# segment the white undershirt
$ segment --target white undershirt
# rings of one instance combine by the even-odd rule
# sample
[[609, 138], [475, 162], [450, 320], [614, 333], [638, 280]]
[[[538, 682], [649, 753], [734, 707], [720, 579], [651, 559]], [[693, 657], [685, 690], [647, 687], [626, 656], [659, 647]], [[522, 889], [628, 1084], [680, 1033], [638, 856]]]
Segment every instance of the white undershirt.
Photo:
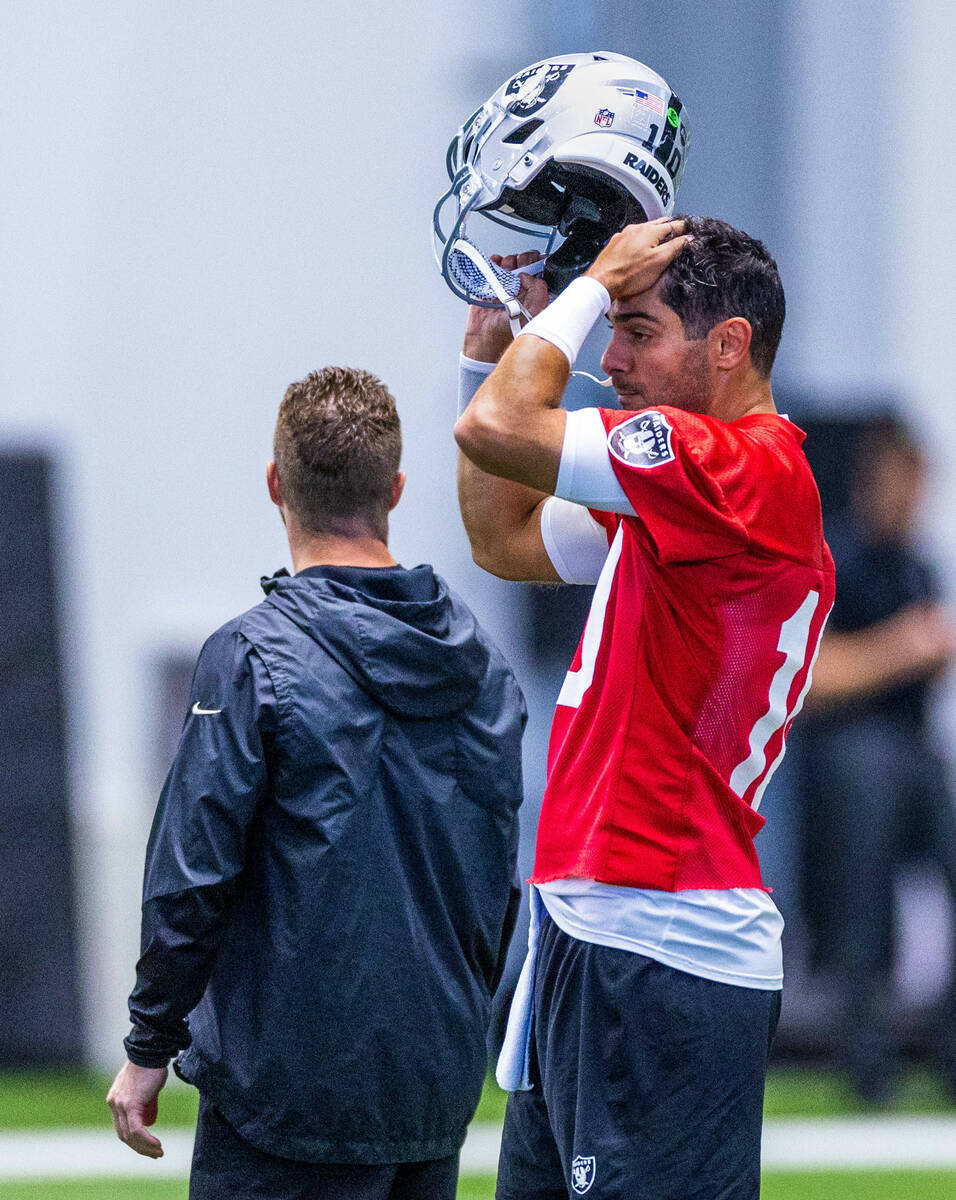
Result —
[[779, 990], [783, 980], [781, 941], [783, 919], [767, 892], [756, 888], [696, 889], [673, 892], [616, 886], [583, 879], [565, 879], [537, 886], [545, 908], [562, 931], [578, 939], [645, 955], [675, 969], [723, 983], [764, 990]]
[[586, 408], [567, 413], [564, 440], [555, 491], [556, 496], [593, 509], [629, 515], [634, 515], [634, 509], [627, 497], [613, 469], [607, 445], [607, 435], [598, 408]]

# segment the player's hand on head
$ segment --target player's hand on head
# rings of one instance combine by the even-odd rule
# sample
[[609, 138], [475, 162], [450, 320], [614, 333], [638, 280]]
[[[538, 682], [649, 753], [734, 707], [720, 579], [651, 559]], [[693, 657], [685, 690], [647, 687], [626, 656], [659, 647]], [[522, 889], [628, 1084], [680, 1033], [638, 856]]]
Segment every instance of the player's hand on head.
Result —
[[[468, 314], [463, 349], [465, 356], [481, 362], [498, 362], [513, 339], [507, 312], [502, 308], [485, 308], [478, 306], [470, 306]], [[541, 277], [522, 275], [518, 299], [534, 316], [548, 304], [549, 297], [546, 285]], [[491, 255], [491, 261], [505, 270], [514, 271], [538, 261], [542, 256], [537, 250], [505, 256]]]
[[685, 223], [682, 219], [659, 218], [652, 221], [627, 226], [608, 241], [586, 274], [599, 280], [614, 300], [642, 293], [654, 285], [662, 274], [691, 238], [685, 231]]
[[146, 1068], [127, 1062], [118, 1073], [107, 1095], [107, 1103], [111, 1111], [114, 1128], [119, 1138], [139, 1154], [152, 1158], [160, 1158], [164, 1154], [161, 1142], [148, 1131], [147, 1127], [155, 1123], [158, 1113], [158, 1096], [168, 1077], [167, 1068]]

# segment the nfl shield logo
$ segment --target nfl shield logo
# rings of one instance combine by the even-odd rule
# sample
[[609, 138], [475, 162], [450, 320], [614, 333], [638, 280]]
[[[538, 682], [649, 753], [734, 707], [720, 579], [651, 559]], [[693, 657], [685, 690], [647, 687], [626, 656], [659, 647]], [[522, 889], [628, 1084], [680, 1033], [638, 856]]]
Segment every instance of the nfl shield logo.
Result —
[[610, 127], [613, 123], [615, 113], [605, 108], [598, 111], [594, 119], [594, 123], [599, 126]]
[[571, 1165], [571, 1185], [574, 1192], [583, 1195], [591, 1188], [595, 1177], [595, 1156], [578, 1156], [574, 1158]]

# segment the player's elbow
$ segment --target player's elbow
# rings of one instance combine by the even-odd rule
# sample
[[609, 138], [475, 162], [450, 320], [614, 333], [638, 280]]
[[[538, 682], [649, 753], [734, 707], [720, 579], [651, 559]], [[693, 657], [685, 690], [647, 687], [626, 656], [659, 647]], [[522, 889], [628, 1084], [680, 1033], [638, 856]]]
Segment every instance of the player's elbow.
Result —
[[455, 425], [454, 434], [459, 450], [478, 468], [490, 474], [499, 475], [504, 473], [509, 461], [508, 451], [512, 441], [510, 432], [496, 415], [494, 406], [487, 404], [476, 404], [474, 400]]
[[494, 440], [494, 432], [480, 412], [473, 411], [473, 404], [457, 421], [454, 428], [454, 435], [457, 445], [467, 459], [483, 469], [489, 454], [489, 449]]

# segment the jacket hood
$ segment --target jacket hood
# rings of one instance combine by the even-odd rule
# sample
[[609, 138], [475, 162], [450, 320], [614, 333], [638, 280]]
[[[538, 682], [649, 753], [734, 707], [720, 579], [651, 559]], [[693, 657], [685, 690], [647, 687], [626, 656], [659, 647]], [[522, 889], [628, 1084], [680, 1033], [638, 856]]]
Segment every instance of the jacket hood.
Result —
[[396, 716], [421, 719], [453, 715], [474, 701], [487, 668], [489, 654], [472, 613], [428, 565], [408, 570], [401, 568], [311, 567], [293, 577], [282, 571], [262, 581], [267, 603], [283, 613], [318, 644], [381, 706]]

